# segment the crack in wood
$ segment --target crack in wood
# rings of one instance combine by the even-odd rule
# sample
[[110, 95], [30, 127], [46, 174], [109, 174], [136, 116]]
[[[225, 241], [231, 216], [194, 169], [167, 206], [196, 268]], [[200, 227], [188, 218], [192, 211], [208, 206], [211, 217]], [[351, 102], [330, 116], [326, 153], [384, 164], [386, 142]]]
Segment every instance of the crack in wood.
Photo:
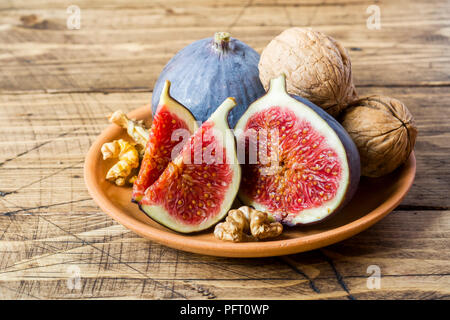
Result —
[[[60, 265], [69, 264], [73, 264], [75, 263], [79, 265], [83, 264], [82, 261], [87, 261], [91, 258], [81, 258], [79, 259], [72, 260], [70, 261], [66, 261], [55, 263], [45, 265], [29, 266], [25, 268], [20, 269], [8, 270], [4, 270], [0, 271], [0, 275], [30, 270], [35, 269], [55, 266]], [[38, 256], [38, 257], [22, 262], [9, 266], [5, 269], [7, 269], [38, 260], [38, 259], [42, 258], [42, 256]], [[48, 254], [47, 257], [65, 252], [67, 250], [61, 250], [57, 251], [54, 251]], [[40, 275], [38, 277], [53, 278], [49, 276], [46, 277], [41, 275]], [[52, 277], [54, 278], [59, 278], [61, 277]], [[73, 249], [77, 249], [79, 247], [77, 247]], [[33, 275], [34, 278], [37, 275]], [[21, 275], [24, 277], [26, 276]], [[45, 249], [47, 248], [42, 248]]]
[[399, 205], [393, 210], [398, 211], [432, 211], [430, 210], [439, 211], [443, 211], [450, 210], [450, 207], [444, 206], [434, 206], [414, 205]]
[[[18, 90], [10, 91], [0, 90], [0, 94], [7, 95], [24, 95], [47, 94], [55, 95], [64, 94], [93, 94], [97, 93], [100, 94], [129, 93], [153, 93], [152, 89], [148, 87], [117, 87], [113, 88], [98, 88], [76, 89], [66, 89], [28, 90], [24, 91]], [[443, 88], [450, 87], [450, 82], [438, 81], [439, 82], [419, 83], [391, 83], [381, 84], [375, 83], [357, 84], [356, 88]]]
[[[34, 267], [28, 267], [25, 269], [18, 269], [9, 271], [5, 270], [7, 269], [19, 266], [23, 264], [29, 263], [42, 258], [42, 257], [46, 255], [39, 255], [41, 256], [34, 257], [25, 261], [22, 261], [6, 266], [6, 268], [0, 272], [0, 274], [19, 271], [32, 269]], [[33, 243], [33, 247], [42, 249], [45, 252], [51, 252], [46, 256], [51, 256], [60, 253], [65, 252], [65, 250], [61, 250], [51, 244], [44, 243], [45, 246], [41, 246], [40, 244]], [[36, 239], [30, 239], [20, 234], [16, 233], [15, 234], [16, 237], [20, 237], [24, 241], [32, 241]], [[1, 240], [6, 232], [6, 231], [15, 221], [13, 216], [10, 217], [10, 222], [4, 233], [0, 239]], [[34, 268], [39, 268], [43, 266], [37, 266]], [[86, 259], [78, 259], [82, 261]]]
[[[20, 206], [15, 205], [21, 209], [5, 212], [0, 215], [6, 216], [10, 216], [17, 213], [22, 212], [26, 212], [37, 209], [49, 208], [51, 207], [58, 206], [66, 204], [76, 203], [85, 201], [90, 200], [92, 199], [90, 198], [86, 198], [77, 200], [62, 202], [54, 204], [46, 205], [42, 205], [34, 207], [24, 208], [23, 208]], [[28, 213], [32, 214], [31, 212]]]
[[[255, 280], [259, 281], [263, 283], [268, 283], [268, 281], [275, 280], [281, 280], [277, 278], [274, 279], [270, 278], [260, 278], [252, 277], [244, 273], [229, 269], [220, 264], [207, 262], [198, 262], [196, 263], [208, 265], [225, 271], [233, 274], [247, 277], [247, 281]], [[297, 294], [298, 292], [299, 291], [294, 288], [286, 287], [285, 290], [288, 291], [292, 292]], [[274, 256], [273, 261], [277, 261]]]
[[79, 164], [84, 162], [84, 160], [77, 162], [74, 164], [73, 165], [62, 168], [59, 169], [37, 180], [22, 186], [12, 191], [10, 191], [4, 192], [0, 191], [0, 197], [3, 197], [10, 194], [17, 193], [25, 188], [26, 188], [36, 183], [42, 182], [44, 180], [51, 177], [68, 169], [70, 169], [74, 168]]
[[412, 84], [407, 83], [389, 84], [389, 83], [381, 85], [379, 84], [369, 84], [371, 83], [363, 84], [359, 84], [355, 86], [358, 88], [443, 88], [448, 87], [450, 86], [450, 82], [432, 82], [428, 83], [410, 83]]
[[242, 8], [235, 19], [234, 19], [228, 27], [229, 30], [231, 31], [232, 28], [234, 28], [244, 13], [246, 9], [250, 7], [252, 4], [253, 0], [249, 0], [246, 5], [242, 7]]
[[[0, 167], [1, 167], [5, 164], [18, 158], [29, 153], [42, 147], [43, 146], [48, 144], [54, 141], [56, 139], [52, 139], [41, 143], [27, 150], [17, 154], [13, 157], [0, 162]], [[75, 128], [75, 129], [65, 132], [57, 136], [56, 138], [60, 138], [65, 136], [78, 130], [79, 130], [79, 128]]]
[[[75, 238], [85, 245], [87, 245], [96, 250], [115, 260], [116, 260], [142, 276], [147, 279], [152, 281], [156, 285], [162, 288], [171, 292], [175, 295], [184, 299], [188, 299], [186, 296], [161, 283], [160, 281], [155, 280], [139, 270], [124, 262], [122, 260], [95, 246], [91, 243], [79, 237], [67, 230], [63, 228], [41, 215], [36, 215], [40, 218], [64, 232]], [[90, 198], [81, 200], [71, 201], [67, 202], [70, 203], [84, 201], [92, 199]], [[25, 211], [30, 210], [26, 208], [22, 208], [21, 211]], [[46, 206], [40, 206], [35, 208], [45, 207]], [[34, 213], [30, 212], [31, 215], [35, 215]], [[46, 207], [55, 206], [54, 205], [50, 205]], [[20, 206], [16, 206], [20, 208]], [[60, 205], [61, 203], [57, 204]]]
[[[450, 210], [444, 194], [446, 189], [447, 142], [442, 115], [450, 82], [445, 76], [447, 56], [444, 51], [447, 38], [443, 30], [448, 15], [441, 10], [434, 11], [421, 2], [414, 11], [404, 7], [401, 20], [393, 5], [385, 5], [385, 14], [390, 25], [399, 30], [394, 36], [383, 31], [368, 40], [365, 31], [346, 40], [357, 60], [356, 68], [362, 92], [384, 92], [405, 100], [417, 117], [423, 134], [417, 150], [419, 167], [436, 169], [434, 175], [427, 175], [419, 170], [413, 191], [390, 219], [396, 223], [375, 236], [361, 234], [361, 238], [339, 247], [339, 254], [350, 254], [352, 259], [344, 264], [328, 251], [329, 261], [302, 255], [293, 259], [293, 272], [276, 258], [249, 260], [195, 257], [183, 252], [175, 251], [141, 239], [125, 229], [117, 234], [99, 228], [95, 214], [99, 210], [93, 201], [74, 206], [68, 205], [49, 210], [40, 204], [65, 205], [58, 202], [87, 196], [86, 190], [81, 190], [82, 180], [71, 178], [73, 169], [41, 184], [39, 182], [61, 172], [69, 163], [54, 165], [47, 160], [50, 155], [58, 157], [52, 145], [12, 162], [15, 153], [47, 141], [47, 135], [38, 141], [25, 140], [46, 125], [55, 123], [62, 128], [49, 138], [81, 124], [88, 131], [76, 134], [79, 144], [68, 156], [75, 161], [84, 157], [85, 148], [100, 128], [96, 123], [109, 103], [108, 99], [115, 97], [131, 108], [136, 101], [130, 102], [126, 94], [148, 95], [152, 92], [141, 73], [152, 81], [156, 79], [157, 67], [143, 71], [129, 60], [131, 56], [144, 62], [149, 56], [128, 50], [127, 38], [121, 39], [129, 31], [138, 36], [145, 27], [141, 21], [127, 20], [124, 28], [111, 31], [108, 24], [99, 25], [99, 47], [104, 43], [113, 48], [97, 59], [87, 52], [75, 58], [71, 55], [61, 56], [61, 52], [73, 41], [75, 50], [93, 42], [91, 36], [81, 31], [80, 38], [74, 39], [71, 34], [58, 32], [53, 42], [41, 31], [17, 28], [17, 21], [4, 29], [10, 51], [2, 58], [7, 76], [0, 94], [4, 94], [3, 104], [6, 111], [3, 116], [5, 134], [14, 135], [16, 139], [6, 142], [0, 169], [5, 178], [0, 197], [7, 205], [5, 211], [13, 210], [9, 216], [3, 217], [0, 234], [2, 266], [12, 264], [17, 269], [39, 266], [43, 269], [14, 273], [14, 279], [6, 279], [2, 297], [37, 298], [28, 293], [51, 298], [92, 298], [106, 298], [129, 297], [163, 294], [166, 298], [179, 298], [173, 291], [179, 288], [190, 297], [213, 291], [213, 295], [239, 298], [277, 295], [282, 298], [305, 298], [353, 296], [375, 298], [436, 298], [435, 290], [445, 292], [438, 298], [449, 298], [444, 282], [449, 278], [442, 249], [448, 245], [446, 212], [435, 212]], [[353, 19], [364, 2], [360, 0], [339, 2], [331, 0], [326, 3], [308, 3], [283, 0], [276, 3], [253, 3], [249, 0], [232, 3], [207, 1], [194, 11], [180, 6], [179, 10], [162, 12], [162, 17], [172, 15], [170, 23], [157, 27], [155, 41], [161, 40], [161, 53], [153, 65], [162, 67], [163, 61], [185, 39], [177, 33], [187, 22], [190, 35], [208, 32], [217, 25], [230, 23], [233, 28], [259, 50], [269, 41], [269, 33], [275, 33], [292, 23], [290, 13], [301, 26], [311, 23], [337, 37], [344, 37], [361, 22]], [[65, 292], [64, 280], [53, 282], [53, 268], [46, 266], [54, 261], [70, 261], [88, 256], [79, 263], [91, 265], [81, 292]], [[380, 255], [384, 258], [391, 273], [382, 277], [406, 278], [394, 280], [395, 287], [387, 287], [377, 292], [360, 291], [359, 286], [366, 277], [362, 268], [367, 258]], [[384, 62], [374, 57], [381, 51], [386, 55], [388, 72], [405, 69], [405, 75], [388, 79], [382, 73], [370, 74]], [[126, 6], [114, 4], [107, 12], [123, 7], [130, 11], [151, 9], [139, 15], [154, 15], [157, 5], [132, 2]], [[163, 291], [131, 270], [129, 265], [167, 286]], [[306, 276], [310, 275], [320, 287], [320, 295], [308, 289]], [[410, 33], [401, 31], [411, 25], [422, 32], [412, 43]], [[24, 13], [24, 9], [10, 7], [1, 10], [10, 10], [14, 20]], [[320, 264], [317, 276], [306, 268], [318, 260]], [[8, 205], [9, 200], [15, 198], [24, 206], [17, 215], [15, 204]], [[213, 23], [208, 20], [215, 9], [223, 15]], [[75, 237], [72, 233], [89, 240], [93, 249]], [[56, 259], [46, 257], [48, 252], [66, 250], [57, 254]], [[397, 252], [396, 257], [385, 256], [385, 248]], [[43, 221], [54, 221], [65, 234]], [[97, 250], [103, 250], [117, 258], [109, 259]], [[93, 4], [85, 10], [100, 10], [101, 6]], [[55, 9], [55, 5], [41, 4], [42, 9]], [[16, 114], [15, 106], [23, 108], [24, 114]], [[69, 179], [57, 187], [51, 182]], [[408, 271], [401, 267], [406, 262], [412, 265]], [[14, 179], [15, 175], [30, 177], [26, 180]], [[415, 50], [419, 45], [427, 48], [425, 52]], [[192, 290], [179, 280], [191, 282]], [[29, 215], [19, 213], [40, 208]], [[41, 159], [43, 149], [52, 149]], [[10, 194], [25, 188], [17, 197]], [[409, 69], [407, 61], [418, 62]], [[407, 277], [434, 277], [415, 280]], [[34, 115], [27, 115], [28, 110], [36, 110]], [[143, 286], [128, 286], [129, 281]], [[87, 108], [81, 115], [79, 105]], [[30, 49], [27, 40], [36, 45]], [[159, 37], [166, 30], [169, 36]], [[19, 150], [14, 143], [23, 143]], [[360, 38], [368, 41], [358, 45]], [[21, 130], [31, 126], [31, 132]], [[130, 76], [123, 80], [124, 71]], [[52, 104], [37, 111], [48, 102]], [[345, 14], [338, 9], [345, 6]], [[116, 63], [124, 58], [127, 63]], [[49, 69], [55, 76], [48, 77]], [[443, 9], [441, 1], [436, 8]], [[137, 49], [146, 49], [138, 43]], [[404, 218], [410, 219], [404, 227]], [[78, 112], [74, 117], [74, 105]], [[89, 72], [78, 72], [84, 68]]]
[[4, 197], [10, 194], [15, 193], [15, 191], [0, 191], [0, 197]]
[[[450, 273], [434, 273], [424, 274], [416, 273], [418, 274], [410, 273], [407, 273], [403, 274], [383, 274], [382, 277], [389, 277], [393, 278], [404, 277], [433, 277], [431, 276], [443, 277], [450, 276]], [[366, 278], [366, 280], [368, 276], [364, 275], [349, 275], [351, 276], [346, 276], [346, 278], [355, 278], [357, 279], [362, 278]], [[331, 278], [325, 277], [320, 277], [320, 279], [329, 279]]]
[[292, 262], [290, 258], [286, 256], [281, 256], [283, 257], [277, 257], [288, 266], [295, 272], [299, 274], [308, 280], [310, 288], [316, 293], [320, 293], [320, 290], [316, 285], [314, 281], [314, 280], [301, 270]]
[[356, 300], [356, 298], [351, 294], [349, 289], [346, 284], [343, 277], [337, 269], [332, 259], [327, 255], [326, 255], [322, 249], [319, 250], [319, 251], [323, 256], [326, 261], [327, 261], [334, 273], [336, 277], [336, 279], [341, 287], [347, 294], [347, 298], [350, 300]]
[[37, 300], [42, 300], [42, 299], [24, 291], [23, 290], [21, 291], [14, 289], [13, 289], [2, 284], [0, 284], [1, 289], [2, 288], [16, 293], [19, 294], [19, 299], [21, 299], [20, 297], [21, 295], [25, 295], [33, 298]]

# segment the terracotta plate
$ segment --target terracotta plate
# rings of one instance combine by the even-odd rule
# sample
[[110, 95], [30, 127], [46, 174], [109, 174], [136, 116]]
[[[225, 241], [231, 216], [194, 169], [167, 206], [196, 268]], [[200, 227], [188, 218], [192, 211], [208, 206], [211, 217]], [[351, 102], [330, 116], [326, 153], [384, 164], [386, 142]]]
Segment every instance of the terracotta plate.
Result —
[[[359, 188], [354, 198], [342, 211], [323, 223], [306, 227], [286, 228], [282, 235], [275, 240], [252, 243], [232, 243], [220, 241], [214, 238], [212, 229], [197, 234], [185, 235], [172, 231], [154, 221], [138, 209], [136, 204], [131, 203], [131, 188], [118, 187], [105, 180], [106, 171], [112, 166], [113, 161], [103, 161], [100, 150], [103, 143], [120, 138], [127, 138], [125, 131], [112, 124], [100, 135], [91, 147], [86, 157], [84, 171], [86, 184], [91, 195], [102, 210], [124, 226], [144, 237], [176, 249], [209, 255], [232, 257], [261, 257], [283, 255], [307, 251], [329, 245], [350, 237], [368, 228], [392, 211], [401, 201], [413, 183], [417, 164], [413, 153], [406, 164], [386, 177], [375, 179], [362, 178]], [[143, 106], [128, 115], [133, 118], [140, 119], [147, 118], [150, 114], [151, 106]]]

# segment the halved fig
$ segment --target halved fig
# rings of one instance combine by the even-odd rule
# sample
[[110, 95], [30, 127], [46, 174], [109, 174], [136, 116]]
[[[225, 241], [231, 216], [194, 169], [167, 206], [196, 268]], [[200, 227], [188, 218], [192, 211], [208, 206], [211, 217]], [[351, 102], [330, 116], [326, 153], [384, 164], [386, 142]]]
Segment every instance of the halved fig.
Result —
[[266, 95], [254, 102], [238, 122], [235, 131], [238, 143], [238, 150], [245, 150], [245, 159], [239, 159], [243, 165], [242, 182], [238, 197], [246, 204], [269, 214], [276, 220], [290, 226], [318, 222], [328, 217], [343, 207], [354, 196], [360, 177], [360, 164], [359, 155], [355, 145], [348, 134], [338, 122], [320, 108], [305, 99], [291, 96], [286, 92], [285, 76], [282, 75], [270, 81], [270, 88]]
[[210, 117], [194, 134], [184, 146], [181, 152], [167, 167], [155, 183], [148, 188], [139, 204], [142, 210], [153, 219], [174, 230], [185, 233], [200, 231], [206, 229], [215, 224], [224, 217], [230, 208], [237, 194], [240, 182], [241, 174], [240, 166], [237, 160], [235, 138], [228, 125], [227, 118], [229, 112], [236, 104], [233, 98], [227, 98]]
[[140, 201], [148, 187], [155, 182], [167, 166], [174, 156], [173, 153], [178, 153], [181, 151], [183, 144], [187, 142], [189, 137], [197, 130], [198, 126], [194, 117], [187, 108], [182, 105], [170, 96], [170, 81], [166, 81], [160, 97], [158, 106], [153, 119], [148, 142], [146, 148], [138, 176], [133, 185], [132, 201]]

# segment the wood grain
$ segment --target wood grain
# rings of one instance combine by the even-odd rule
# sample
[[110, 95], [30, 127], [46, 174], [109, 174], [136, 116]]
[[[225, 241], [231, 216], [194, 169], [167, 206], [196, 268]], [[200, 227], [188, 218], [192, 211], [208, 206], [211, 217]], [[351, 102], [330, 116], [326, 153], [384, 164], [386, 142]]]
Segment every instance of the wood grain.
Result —
[[[356, 85], [364, 86], [381, 86], [450, 85], [448, 75], [445, 71], [450, 59], [450, 52], [448, 48], [449, 24], [444, 2], [385, 2], [380, 5], [382, 12], [382, 28], [378, 30], [369, 30], [366, 25], [368, 3], [350, 2], [343, 5], [337, 2], [324, 6], [311, 3], [305, 6], [288, 3], [271, 6], [269, 2], [243, 7], [239, 1], [223, 6], [212, 1], [204, 4], [172, 8], [170, 2], [161, 7], [161, 3], [151, 3], [145, 6], [139, 4], [118, 10], [118, 4], [104, 7], [99, 4], [79, 4], [82, 11], [82, 25], [80, 30], [67, 30], [66, 25], [67, 14], [65, 5], [48, 4], [51, 9], [43, 7], [33, 10], [7, 6], [0, 16], [0, 24], [4, 26], [0, 31], [0, 61], [3, 66], [3, 76], [0, 80], [0, 92], [106, 91], [110, 92], [119, 90], [150, 91], [160, 71], [173, 54], [196, 39], [212, 36], [215, 31], [225, 29], [259, 51], [275, 36], [289, 26], [312, 26], [340, 40], [350, 51], [353, 62]], [[21, 19], [35, 13], [40, 21], [26, 26]]]
[[[397, 211], [369, 230], [342, 243], [308, 253], [278, 258], [256, 259], [240, 259], [216, 258], [181, 252], [144, 240], [113, 222], [105, 215], [91, 210], [95, 206], [90, 199], [82, 204], [77, 205], [86, 212], [68, 214], [63, 207], [27, 211], [4, 217], [0, 221], [0, 229], [8, 228], [8, 232], [1, 237], [0, 248], [3, 254], [0, 276], [0, 285], [16, 291], [0, 291], [1, 298], [26, 298], [27, 293], [42, 298], [60, 297], [81, 298], [203, 298], [236, 299], [244, 297], [253, 298], [368, 298], [449, 298], [450, 276], [448, 272], [449, 221], [449, 212], [427, 211]], [[382, 276], [380, 289], [371, 290], [366, 287], [369, 265], [380, 266]], [[71, 265], [79, 268], [82, 286], [80, 290], [69, 290], [66, 285]], [[30, 290], [17, 288], [24, 280]], [[26, 230], [33, 232], [23, 236]]]
[[[0, 95], [0, 107], [2, 114], [0, 118], [0, 135], [4, 137], [0, 145], [2, 149], [0, 156], [0, 170], [2, 177], [0, 184], [0, 191], [9, 193], [8, 198], [19, 202], [26, 201], [29, 206], [49, 203], [31, 195], [39, 191], [46, 200], [56, 195], [56, 199], [70, 201], [89, 197], [85, 188], [81, 170], [84, 157], [89, 147], [95, 138], [108, 124], [105, 116], [117, 109], [130, 111], [139, 107], [151, 100], [151, 93], [113, 93], [109, 94], [95, 93], [51, 94]], [[419, 134], [416, 145], [417, 173], [413, 187], [401, 206], [450, 207], [450, 200], [447, 196], [450, 188], [449, 156], [450, 150], [450, 117], [447, 111], [450, 107], [450, 94], [447, 87], [385, 88], [364, 88], [357, 88], [361, 95], [382, 94], [398, 98], [407, 105], [415, 117], [419, 130]], [[27, 181], [17, 181], [17, 172], [28, 176]], [[71, 192], [70, 196], [66, 194], [67, 190]]]
[[[117, 299], [243, 299], [450, 299], [450, 269], [448, 248], [450, 244], [450, 159], [450, 92], [449, 10], [447, 1], [378, 1], [381, 11], [382, 30], [366, 29], [367, 7], [374, 2], [356, 0], [316, 2], [307, 0], [203, 1], [188, 2], [179, 0], [154, 1], [82, 0], [75, 2], [82, 10], [81, 30], [66, 29], [67, 8], [73, 1], [14, 0], [0, 2], [0, 231], [0, 299]], [[85, 154], [96, 136], [107, 126], [106, 115], [115, 110], [131, 111], [150, 101], [153, 84], [163, 66], [174, 53], [189, 43], [224, 29], [261, 51], [271, 38], [290, 26], [311, 26], [332, 35], [347, 47], [352, 58], [355, 81], [359, 95], [383, 94], [403, 100], [415, 117], [420, 131], [416, 145], [417, 175], [412, 189], [397, 209], [372, 228], [341, 243], [311, 252], [283, 257], [258, 259], [229, 259], [204, 256], [177, 251], [143, 239], [119, 225], [99, 210], [88, 194], [83, 179], [82, 169]], [[381, 289], [369, 289], [367, 267], [377, 265], [381, 271]], [[68, 289], [75, 270], [80, 272], [80, 289]]]

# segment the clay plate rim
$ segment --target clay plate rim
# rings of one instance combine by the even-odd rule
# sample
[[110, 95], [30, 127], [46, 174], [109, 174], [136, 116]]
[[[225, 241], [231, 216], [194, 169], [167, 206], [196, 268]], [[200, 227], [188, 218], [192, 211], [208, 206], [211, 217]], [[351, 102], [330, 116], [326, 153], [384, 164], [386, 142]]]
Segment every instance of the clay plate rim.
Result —
[[[330, 245], [348, 238], [366, 229], [380, 220], [393, 210], [401, 201], [412, 185], [416, 170], [416, 160], [413, 152], [402, 170], [401, 177], [403, 182], [388, 199], [366, 215], [354, 221], [336, 228], [318, 233], [304, 236], [298, 238], [246, 243], [234, 243], [218, 241], [213, 238], [211, 240], [197, 239], [190, 236], [167, 230], [161, 230], [142, 222], [131, 216], [124, 210], [113, 203], [106, 195], [95, 175], [94, 171], [99, 160], [100, 149], [103, 143], [110, 141], [112, 136], [121, 131], [116, 125], [109, 125], [97, 138], [90, 148], [85, 158], [84, 169], [85, 182], [89, 193], [102, 210], [119, 223], [143, 237], [173, 248], [185, 251], [215, 256], [232, 257], [265, 257], [292, 254], [311, 250]], [[143, 119], [149, 116], [151, 111], [151, 106], [147, 105], [133, 111], [127, 115], [131, 118]]]

